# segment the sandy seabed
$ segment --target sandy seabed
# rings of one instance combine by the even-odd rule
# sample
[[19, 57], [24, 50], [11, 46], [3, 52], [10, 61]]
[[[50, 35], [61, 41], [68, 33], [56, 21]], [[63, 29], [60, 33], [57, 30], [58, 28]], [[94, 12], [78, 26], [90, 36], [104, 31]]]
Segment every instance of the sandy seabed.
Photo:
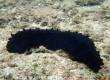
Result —
[[[27, 0], [0, 0], [0, 80], [110, 80], [110, 48], [110, 5], [110, 1], [106, 0], [102, 3], [98, 5], [90, 6], [81, 6], [76, 4], [75, 1], [80, 1], [78, 0]], [[21, 31], [24, 29], [33, 29], [37, 28], [42, 29], [49, 29], [53, 28], [54, 29], [58, 29], [62, 31], [66, 31], [71, 30], [69, 31], [75, 32], [76, 31], [85, 35], [88, 35], [90, 39], [94, 42], [95, 45], [97, 50], [99, 51], [104, 63], [101, 70], [97, 73], [95, 73], [92, 71], [85, 65], [81, 63], [70, 60], [64, 51], [60, 50], [54, 51], [49, 50], [42, 46], [38, 48], [34, 49], [32, 49], [32, 54], [28, 55], [25, 54], [9, 53], [6, 48], [6, 43], [7, 45], [8, 40], [11, 36], [11, 34], [15, 34], [17, 31]]]

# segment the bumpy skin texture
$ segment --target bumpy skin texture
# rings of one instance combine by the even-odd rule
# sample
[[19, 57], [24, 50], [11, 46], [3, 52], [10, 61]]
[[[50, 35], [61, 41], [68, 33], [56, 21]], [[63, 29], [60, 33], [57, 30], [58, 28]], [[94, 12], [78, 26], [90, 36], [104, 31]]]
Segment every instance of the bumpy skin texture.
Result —
[[[98, 51], [97, 52], [93, 43], [88, 37], [76, 32], [70, 32], [68, 31], [62, 32], [58, 30], [52, 30], [54, 29], [47, 30], [31, 29], [33, 30], [29, 29], [31, 30], [26, 30], [20, 31], [13, 35], [12, 36], [9, 40], [7, 46], [6, 46], [8, 51], [12, 53], [22, 53], [26, 51], [26, 50], [30, 50], [33, 47], [39, 47], [41, 45], [45, 46], [48, 49], [52, 50], [56, 50], [61, 49], [68, 53], [70, 58], [73, 60], [74, 60], [85, 63], [87, 66], [95, 72], [98, 72], [101, 67], [99, 66], [103, 65], [102, 59], [101, 59], [99, 54]], [[72, 57], [73, 55], [74, 59]]]

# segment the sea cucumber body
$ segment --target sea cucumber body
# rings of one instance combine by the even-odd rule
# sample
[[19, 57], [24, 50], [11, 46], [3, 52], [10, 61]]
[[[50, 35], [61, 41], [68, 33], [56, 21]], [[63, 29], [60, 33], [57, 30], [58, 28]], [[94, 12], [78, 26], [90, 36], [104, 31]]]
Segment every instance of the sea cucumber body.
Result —
[[71, 56], [74, 56], [74, 60], [76, 60], [84, 63], [91, 69], [95, 72], [99, 72], [98, 71], [101, 67], [99, 66], [103, 65], [102, 59], [100, 57], [99, 53], [97, 52], [93, 43], [88, 37], [76, 32], [70, 32], [68, 31], [62, 32], [58, 30], [52, 30], [54, 29], [47, 30], [31, 29], [33, 30], [29, 29], [31, 30], [26, 30], [20, 31], [13, 35], [12, 36], [9, 40], [7, 46], [6, 46], [8, 51], [10, 52], [17, 53], [22, 53], [26, 51], [26, 50], [30, 50], [33, 47], [39, 47], [40, 45], [44, 46], [48, 49], [52, 50], [56, 50], [61, 49], [68, 53], [70, 56], [71, 59]]

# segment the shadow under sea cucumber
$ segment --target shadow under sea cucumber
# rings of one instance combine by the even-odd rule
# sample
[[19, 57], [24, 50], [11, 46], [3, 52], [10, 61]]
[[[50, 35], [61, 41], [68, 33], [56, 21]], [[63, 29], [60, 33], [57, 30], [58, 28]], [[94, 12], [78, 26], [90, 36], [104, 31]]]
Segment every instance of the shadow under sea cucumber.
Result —
[[[101, 59], [99, 54], [98, 51], [96, 51], [94, 44], [88, 37], [81, 34], [81, 33], [67, 31], [63, 32], [58, 30], [49, 29], [51, 30], [33, 29], [28, 29], [30, 30], [25, 30], [17, 32], [16, 34], [12, 34], [12, 36], [9, 40], [6, 47], [7, 47], [7, 50], [11, 53], [22, 53], [26, 51], [26, 50], [30, 50], [33, 47], [38, 47], [42, 45], [46, 47], [47, 49], [54, 50], [62, 49], [63, 50], [67, 53], [69, 54], [70, 59], [75, 60], [81, 62], [82, 62], [88, 66], [89, 68], [95, 72], [98, 72], [100, 68], [101, 70], [101, 65], [103, 65], [104, 64], [102, 59]], [[71, 57], [74, 56], [74, 59]]]

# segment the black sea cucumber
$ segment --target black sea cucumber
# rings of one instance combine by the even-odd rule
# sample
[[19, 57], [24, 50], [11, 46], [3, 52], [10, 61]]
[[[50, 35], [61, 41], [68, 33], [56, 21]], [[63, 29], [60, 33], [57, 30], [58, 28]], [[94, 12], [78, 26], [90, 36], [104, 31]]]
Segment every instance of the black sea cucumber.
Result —
[[[62, 49], [63, 50], [69, 54], [70, 59], [85, 63], [87, 66], [95, 72], [98, 72], [100, 68], [101, 70], [101, 65], [103, 65], [102, 59], [101, 59], [99, 54], [98, 51], [96, 51], [94, 44], [88, 37], [81, 34], [81, 33], [67, 31], [63, 32], [58, 30], [49, 29], [51, 30], [33, 29], [28, 29], [30, 30], [26, 30], [20, 31], [15, 34], [14, 33], [10, 39], [9, 37], [9, 42], [8, 40], [7, 47], [6, 45], [8, 51], [14, 53], [22, 53], [26, 51], [27, 50], [29, 50], [33, 47], [39, 47], [41, 45], [45, 46], [47, 49], [54, 50]], [[74, 59], [70, 58], [73, 56], [74, 56]]]

